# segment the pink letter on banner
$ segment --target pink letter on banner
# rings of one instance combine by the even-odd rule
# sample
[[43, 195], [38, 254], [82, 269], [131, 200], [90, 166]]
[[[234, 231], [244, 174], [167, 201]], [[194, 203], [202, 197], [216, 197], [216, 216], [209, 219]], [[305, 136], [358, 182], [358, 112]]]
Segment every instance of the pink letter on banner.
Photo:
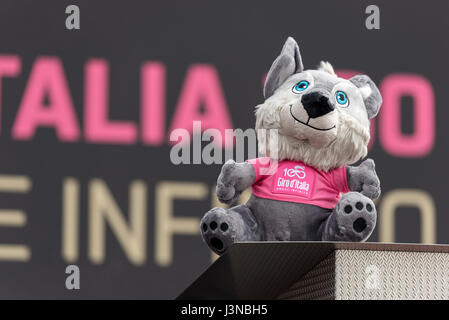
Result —
[[[55, 128], [58, 138], [62, 141], [74, 141], [78, 140], [80, 135], [78, 123], [75, 114], [68, 86], [61, 61], [55, 57], [42, 57], [37, 59], [32, 69], [30, 77], [26, 87], [12, 131], [13, 138], [18, 139], [31, 139], [33, 136], [37, 127], [42, 126], [50, 126]], [[44, 105], [44, 100], [47, 95], [50, 105]]]
[[1, 109], [2, 103], [1, 105], [2, 97], [2, 83], [1, 79], [4, 77], [16, 77], [21, 71], [21, 61], [19, 56], [15, 55], [0, 55], [0, 111], [1, 113]]
[[85, 133], [87, 141], [95, 143], [112, 143], [131, 144], [136, 142], [137, 136], [137, 128], [133, 122], [108, 121], [108, 107], [109, 85], [108, 87], [109, 76], [108, 63], [103, 59], [92, 59], [87, 62], [85, 70], [86, 74], [85, 85], [85, 104], [84, 113]]
[[[189, 68], [177, 106], [170, 132], [175, 129], [180, 128], [187, 129], [191, 134], [193, 129], [193, 121], [201, 121], [201, 126], [202, 130], [213, 128], [219, 130], [222, 136], [221, 146], [225, 144], [229, 147], [233, 145], [233, 139], [226, 136], [225, 129], [233, 129], [232, 123], [221, 87], [217, 71], [214, 66], [201, 64], [197, 64]], [[204, 113], [199, 112], [201, 104], [204, 108]]]
[[152, 145], [158, 145], [162, 144], [164, 140], [165, 122], [165, 99], [166, 91], [165, 84], [166, 72], [164, 64], [157, 62], [149, 62], [142, 65], [141, 76], [141, 105], [142, 139], [145, 144]]
[[[427, 79], [420, 75], [410, 74], [392, 74], [384, 79], [381, 86], [381, 93], [383, 97], [383, 105], [380, 111], [380, 139], [382, 144], [386, 151], [395, 156], [410, 157], [421, 157], [426, 155], [433, 149], [435, 134], [435, 112], [434, 95], [432, 85]], [[414, 100], [414, 133], [411, 135], [403, 135], [401, 131], [401, 96], [411, 96]]]

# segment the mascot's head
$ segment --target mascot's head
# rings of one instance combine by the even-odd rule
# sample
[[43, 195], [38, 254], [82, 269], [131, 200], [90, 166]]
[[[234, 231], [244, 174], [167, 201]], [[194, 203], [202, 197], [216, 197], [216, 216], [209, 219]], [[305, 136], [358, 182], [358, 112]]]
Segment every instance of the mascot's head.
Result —
[[[281, 53], [272, 64], [266, 79], [264, 89], [265, 102], [256, 107], [256, 129], [278, 129], [277, 144], [271, 141], [273, 135], [265, 134], [258, 134], [259, 152], [280, 160], [286, 159], [301, 161], [311, 166], [325, 171], [353, 163], [366, 156], [370, 136], [369, 129], [369, 119], [376, 116], [382, 103], [382, 99], [378, 89], [372, 80], [367, 75], [358, 75], [348, 80], [338, 77], [329, 63], [323, 61], [317, 70], [304, 70], [298, 45], [294, 39], [290, 37], [285, 43]], [[273, 146], [277, 148], [277, 152], [269, 151]]]

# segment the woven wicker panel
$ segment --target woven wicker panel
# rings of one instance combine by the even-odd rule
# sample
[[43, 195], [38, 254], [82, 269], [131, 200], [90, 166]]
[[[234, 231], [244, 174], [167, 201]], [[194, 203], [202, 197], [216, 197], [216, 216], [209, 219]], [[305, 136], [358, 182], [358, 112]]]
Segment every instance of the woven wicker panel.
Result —
[[302, 278], [294, 284], [285, 292], [280, 295], [277, 299], [290, 300], [312, 300], [335, 299], [335, 251], [318, 264]]
[[374, 251], [362, 250], [336, 250], [335, 255], [335, 279], [336, 299], [449, 299], [449, 254], [445, 253], [425, 252]]

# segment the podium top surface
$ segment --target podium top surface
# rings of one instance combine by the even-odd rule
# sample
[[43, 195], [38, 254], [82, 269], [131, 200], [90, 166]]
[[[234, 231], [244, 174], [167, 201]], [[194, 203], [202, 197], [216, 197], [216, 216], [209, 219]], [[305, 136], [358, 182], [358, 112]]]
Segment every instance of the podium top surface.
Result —
[[272, 299], [276, 297], [284, 290], [308, 272], [321, 261], [327, 257], [336, 250], [357, 250], [380, 251], [415, 252], [449, 253], [449, 245], [406, 244], [396, 243], [381, 243], [367, 242], [363, 243], [349, 242], [242, 242], [234, 245], [222, 256], [218, 259], [176, 299]]

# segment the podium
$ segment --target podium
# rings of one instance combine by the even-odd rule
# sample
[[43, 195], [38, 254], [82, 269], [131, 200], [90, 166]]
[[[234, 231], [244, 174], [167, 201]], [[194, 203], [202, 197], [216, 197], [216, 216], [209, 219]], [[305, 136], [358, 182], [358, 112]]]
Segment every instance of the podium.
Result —
[[242, 242], [234, 245], [222, 256], [217, 260], [176, 299], [213, 299], [291, 299], [295, 300], [314, 299], [449, 299], [449, 245], [404, 244], [386, 243], [310, 242]]

